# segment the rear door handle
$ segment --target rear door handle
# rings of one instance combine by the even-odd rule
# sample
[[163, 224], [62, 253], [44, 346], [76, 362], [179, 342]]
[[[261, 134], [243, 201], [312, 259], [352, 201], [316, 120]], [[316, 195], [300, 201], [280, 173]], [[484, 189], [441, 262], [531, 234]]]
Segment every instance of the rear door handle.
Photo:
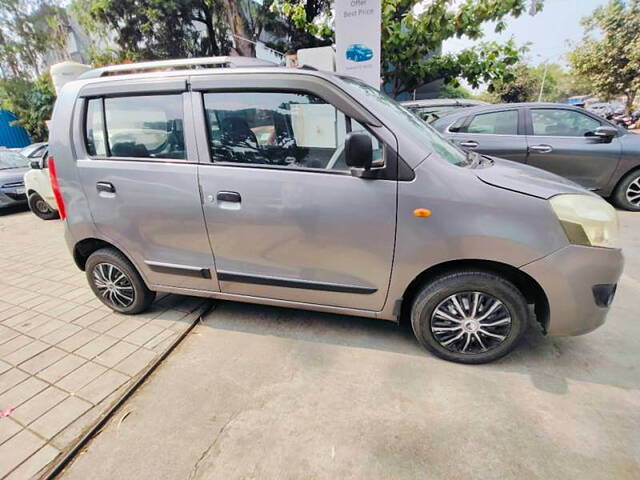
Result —
[[460, 146], [466, 148], [477, 148], [479, 145], [479, 143], [475, 141], [465, 141], [460, 143]]
[[115, 187], [112, 183], [100, 181], [96, 183], [96, 188], [98, 192], [115, 193], [116, 191]]
[[549, 153], [553, 151], [553, 149], [550, 145], [543, 144], [539, 145], [530, 146], [528, 150], [538, 153]]
[[238, 192], [230, 191], [219, 191], [216, 197], [218, 201], [237, 203], [241, 203], [241, 196]]

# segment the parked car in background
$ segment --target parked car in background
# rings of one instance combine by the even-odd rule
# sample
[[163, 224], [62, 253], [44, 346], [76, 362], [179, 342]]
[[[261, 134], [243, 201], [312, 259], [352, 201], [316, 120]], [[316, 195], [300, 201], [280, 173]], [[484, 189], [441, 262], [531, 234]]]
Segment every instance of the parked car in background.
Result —
[[29, 160], [20, 154], [9, 150], [0, 150], [0, 207], [4, 207], [14, 205], [24, 204], [27, 200], [23, 178], [29, 167]]
[[35, 158], [40, 158], [43, 156], [47, 149], [48, 144], [45, 142], [41, 142], [39, 143], [34, 143], [23, 148], [18, 150], [17, 151], [24, 156], [30, 159]]
[[433, 126], [454, 143], [464, 149], [511, 160], [541, 168], [565, 177], [602, 196], [609, 197], [619, 207], [633, 211], [640, 211], [640, 136], [621, 128], [602, 118], [581, 108], [560, 104], [538, 103], [522, 103], [485, 106], [454, 112], [435, 121]]
[[598, 103], [593, 103], [585, 105], [585, 110], [586, 110], [603, 118], [610, 118], [615, 112], [615, 108], [611, 103], [605, 102], [596, 102]]
[[427, 99], [423, 100], [414, 100], [401, 102], [402, 105], [418, 116], [423, 120], [429, 123], [450, 112], [457, 109], [483, 105], [490, 105], [486, 102], [477, 100], [465, 99]]
[[[550, 335], [580, 335], [603, 324], [623, 268], [623, 256], [617, 245], [617, 212], [598, 196], [556, 175], [511, 162], [465, 153], [383, 93], [354, 78], [314, 70], [265, 67], [246, 56], [126, 64], [94, 70], [67, 84], [58, 97], [51, 124], [49, 169], [70, 252], [98, 298], [111, 309], [126, 314], [140, 313], [151, 305], [156, 292], [169, 292], [378, 318], [397, 322], [404, 313], [420, 343], [439, 356], [462, 363], [483, 363], [500, 357], [511, 351], [525, 333], [533, 311], [542, 329]], [[214, 66], [238, 65], [245, 68], [189, 68], [192, 62]]]
[[59, 218], [56, 202], [51, 185], [48, 166], [48, 157], [46, 149], [39, 158], [35, 158], [30, 161], [30, 170], [25, 173], [24, 178], [25, 188], [29, 206], [32, 212], [43, 220], [49, 220]]

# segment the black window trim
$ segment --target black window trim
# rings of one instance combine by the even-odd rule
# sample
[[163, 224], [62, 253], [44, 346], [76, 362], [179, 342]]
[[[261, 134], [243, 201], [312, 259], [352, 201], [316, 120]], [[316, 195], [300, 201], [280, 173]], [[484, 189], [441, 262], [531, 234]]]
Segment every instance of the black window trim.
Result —
[[[168, 91], [153, 91], [149, 93], [139, 92], [129, 92], [118, 95], [104, 95], [88, 96], [82, 97], [84, 103], [82, 117], [82, 128], [83, 132], [82, 139], [82, 143], [86, 157], [92, 160], [123, 161], [133, 161], [153, 163], [197, 164], [199, 162], [188, 160], [188, 152], [185, 151], [186, 158], [182, 159], [178, 158], [136, 157], [116, 156], [112, 156], [107, 133], [105, 99], [109, 98], [142, 97], [157, 96], [179, 96], [181, 101], [184, 123], [184, 101], [183, 94], [186, 92]], [[101, 100], [100, 105], [102, 116], [106, 155], [91, 155], [88, 150], [87, 123], [88, 108], [90, 100]]]

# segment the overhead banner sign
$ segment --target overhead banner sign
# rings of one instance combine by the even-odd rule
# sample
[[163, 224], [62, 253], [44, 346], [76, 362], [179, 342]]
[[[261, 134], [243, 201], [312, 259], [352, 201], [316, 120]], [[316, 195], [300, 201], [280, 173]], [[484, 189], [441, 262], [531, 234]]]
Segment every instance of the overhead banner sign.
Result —
[[381, 0], [336, 0], [335, 5], [336, 64], [336, 69], [338, 73], [359, 78], [377, 89], [380, 88], [381, 12]]

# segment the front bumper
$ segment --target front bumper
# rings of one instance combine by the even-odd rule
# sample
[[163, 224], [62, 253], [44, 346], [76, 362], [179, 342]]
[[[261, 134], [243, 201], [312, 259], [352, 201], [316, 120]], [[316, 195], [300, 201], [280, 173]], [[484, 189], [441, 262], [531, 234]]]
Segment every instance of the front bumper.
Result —
[[536, 280], [544, 290], [548, 299], [550, 312], [547, 333], [553, 336], [572, 336], [588, 333], [603, 324], [609, 309], [601, 299], [602, 286], [613, 286], [617, 284], [622, 272], [624, 260], [621, 250], [570, 245], [559, 250], [548, 256], [521, 267], [522, 270]]
[[0, 190], [0, 207], [10, 206], [11, 205], [22, 204], [26, 202], [28, 197], [24, 194], [17, 193], [16, 189], [10, 189], [4, 190]]

